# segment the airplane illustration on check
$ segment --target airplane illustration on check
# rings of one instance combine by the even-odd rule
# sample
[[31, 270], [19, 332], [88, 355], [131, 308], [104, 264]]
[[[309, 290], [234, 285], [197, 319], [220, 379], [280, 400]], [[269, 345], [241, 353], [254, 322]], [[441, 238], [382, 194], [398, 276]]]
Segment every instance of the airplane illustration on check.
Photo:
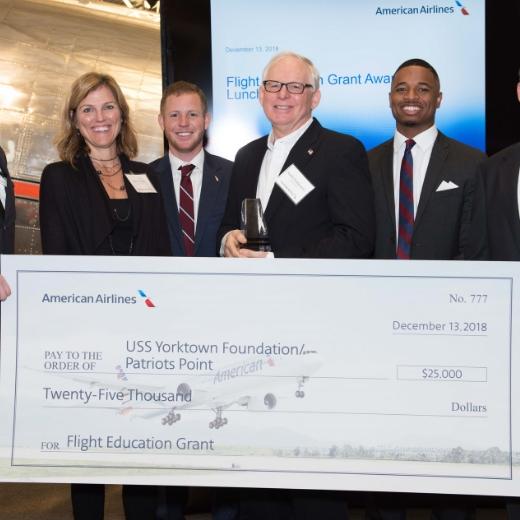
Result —
[[[294, 395], [298, 400], [305, 397], [304, 385], [323, 363], [317, 351], [304, 349], [300, 355], [283, 358], [272, 356], [260, 356], [252, 357], [216, 369], [199, 376], [186, 377], [177, 387], [175, 392], [176, 402], [173, 406], [165, 404], [163, 400], [148, 400], [147, 404], [155, 404], [159, 407], [151, 411], [137, 413], [142, 418], [147, 419], [161, 415], [161, 423], [168, 427], [181, 420], [181, 411], [203, 407], [207, 407], [215, 413], [215, 418], [209, 422], [209, 428], [219, 429], [228, 423], [228, 419], [222, 415], [224, 411], [235, 405], [247, 407], [251, 411], [273, 410], [279, 402], [274, 388], [296, 384]], [[116, 366], [116, 381], [97, 380], [80, 375], [64, 374], [54, 374], [79, 383], [87, 384], [89, 388], [104, 387], [125, 393], [126, 398], [119, 407], [115, 407], [120, 415], [131, 415], [137, 411], [130, 403], [129, 379], [134, 374], [125, 372], [121, 367]], [[166, 386], [136, 384], [137, 390], [142, 392], [163, 393], [168, 391]], [[264, 387], [270, 387], [266, 392]]]
[[222, 368], [207, 376], [201, 382], [199, 377], [193, 386], [188, 383], [181, 383], [177, 389], [178, 393], [185, 396], [190, 396], [190, 401], [171, 408], [167, 415], [162, 418], [162, 425], [172, 425], [181, 419], [180, 410], [192, 408], [203, 405], [208, 405], [215, 414], [215, 419], [209, 423], [209, 427], [217, 429], [222, 427], [228, 423], [228, 419], [222, 416], [223, 411], [234, 405], [244, 406], [251, 410], [273, 410], [277, 404], [277, 397], [271, 388], [265, 394], [262, 390], [265, 386], [272, 384], [272, 379], [268, 382], [268, 378], [275, 378], [275, 386], [286, 384], [288, 379], [296, 379], [297, 388], [294, 394], [296, 398], [305, 398], [304, 385], [314, 373], [318, 370], [322, 363], [316, 351], [307, 350], [295, 359], [275, 358], [267, 356], [248, 359]]

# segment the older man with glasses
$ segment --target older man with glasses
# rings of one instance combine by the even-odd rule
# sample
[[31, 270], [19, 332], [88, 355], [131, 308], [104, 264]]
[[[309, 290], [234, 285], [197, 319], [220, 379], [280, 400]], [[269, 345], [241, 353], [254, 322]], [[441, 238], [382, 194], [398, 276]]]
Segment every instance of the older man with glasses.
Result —
[[257, 198], [261, 200], [272, 250], [275, 257], [301, 258], [367, 258], [372, 256], [375, 230], [373, 200], [366, 152], [362, 144], [353, 137], [324, 129], [311, 113], [319, 104], [321, 95], [319, 72], [310, 60], [294, 53], [283, 53], [273, 57], [264, 70], [259, 98], [265, 114], [273, 126], [270, 134], [248, 144], [238, 151], [233, 170], [228, 201], [219, 234], [221, 255], [231, 257], [259, 257], [267, 255], [266, 251], [254, 251], [246, 247], [246, 238], [240, 230], [241, 202], [247, 198]]
[[[373, 252], [375, 229], [373, 198], [366, 152], [362, 144], [355, 138], [325, 129], [312, 116], [313, 109], [317, 107], [321, 97], [319, 72], [308, 58], [292, 53], [283, 53], [274, 57], [265, 68], [259, 96], [263, 109], [272, 126], [270, 134], [250, 143], [238, 151], [232, 172], [228, 201], [219, 234], [220, 254], [229, 257], [261, 257], [271, 253], [247, 247], [246, 238], [240, 229], [242, 200], [252, 198], [261, 200], [272, 253], [276, 257], [299, 258], [370, 258]], [[348, 512], [344, 494], [333, 491], [242, 489], [240, 493], [240, 520], [304, 520], [309, 519], [346, 520]], [[291, 487], [289, 478], [287, 487]]]

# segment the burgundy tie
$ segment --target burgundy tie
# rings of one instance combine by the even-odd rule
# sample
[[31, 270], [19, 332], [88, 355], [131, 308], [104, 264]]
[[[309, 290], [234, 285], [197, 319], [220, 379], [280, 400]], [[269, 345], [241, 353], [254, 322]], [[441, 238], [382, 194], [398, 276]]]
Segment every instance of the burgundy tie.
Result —
[[398, 242], [397, 251], [397, 259], [410, 259], [411, 251], [411, 246], [414, 224], [413, 176], [413, 160], [411, 150], [416, 143], [411, 139], [406, 140], [406, 146], [402, 161], [400, 175], [399, 208]]
[[179, 219], [182, 231], [185, 252], [186, 256], [193, 256], [194, 252], [195, 234], [194, 209], [193, 190], [192, 182], [190, 177], [192, 172], [195, 167], [193, 164], [189, 164], [178, 167], [181, 172], [181, 178], [179, 200]]

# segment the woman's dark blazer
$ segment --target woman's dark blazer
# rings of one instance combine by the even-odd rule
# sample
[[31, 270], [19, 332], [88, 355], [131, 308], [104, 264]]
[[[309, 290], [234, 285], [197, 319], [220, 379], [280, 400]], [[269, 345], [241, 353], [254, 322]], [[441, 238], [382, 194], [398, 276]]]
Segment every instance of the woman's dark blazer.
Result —
[[[109, 199], [96, 171], [87, 155], [77, 157], [76, 168], [67, 162], [57, 162], [46, 166], [41, 176], [40, 193], [40, 224], [42, 244], [43, 254], [78, 255], [93, 255], [112, 231], [116, 223], [113, 219], [109, 205]], [[132, 214], [134, 243], [132, 255], [143, 256], [166, 256], [171, 254], [166, 218], [163, 207], [159, 181], [156, 175], [146, 164], [132, 161], [120, 154], [120, 160], [125, 174], [146, 174], [158, 193], [138, 193], [125, 176], [124, 180]]]

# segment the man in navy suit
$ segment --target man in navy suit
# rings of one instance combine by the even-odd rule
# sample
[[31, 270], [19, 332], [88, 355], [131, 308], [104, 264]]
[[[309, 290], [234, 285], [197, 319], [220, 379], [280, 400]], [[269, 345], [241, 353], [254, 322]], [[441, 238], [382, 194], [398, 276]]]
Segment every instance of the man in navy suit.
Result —
[[[483, 183], [485, 198], [485, 205], [480, 209], [485, 210], [487, 225], [488, 259], [502, 261], [520, 261], [520, 193], [519, 188], [520, 166], [520, 143], [515, 143], [489, 158], [480, 167], [480, 172]], [[520, 520], [520, 498], [506, 498], [507, 520]], [[516, 88], [518, 100], [520, 101], [520, 69]], [[478, 236], [483, 230], [479, 228], [475, 230], [474, 236]]]
[[209, 153], [203, 149], [204, 136], [210, 122], [205, 93], [196, 85], [182, 80], [168, 86], [162, 95], [159, 123], [168, 141], [169, 152], [164, 156], [150, 164], [159, 173], [165, 209], [168, 221], [171, 245], [174, 256], [186, 256], [190, 253], [186, 249], [179, 215], [181, 174], [180, 167], [190, 164], [195, 166], [190, 176], [193, 188], [193, 194], [195, 229], [193, 256], [206, 257], [217, 256], [216, 236], [224, 211], [227, 198], [232, 162]]
[[[14, 253], [14, 239], [15, 213], [14, 194], [13, 185], [8, 172], [6, 157], [4, 151], [0, 147], [0, 253]], [[10, 287], [4, 277], [0, 275], [0, 301], [4, 301], [11, 293]]]
[[[436, 110], [440, 107], [442, 99], [438, 74], [429, 63], [421, 59], [410, 59], [401, 64], [394, 74], [389, 95], [390, 107], [396, 123], [394, 137], [368, 152], [369, 162], [375, 199], [376, 227], [375, 258], [384, 259], [403, 258], [401, 248], [398, 255], [399, 221], [402, 217], [403, 204], [400, 200], [400, 180], [401, 166], [408, 141], [411, 145], [413, 181], [409, 191], [413, 196], [410, 209], [412, 219], [409, 246], [405, 258], [433, 260], [468, 259], [483, 259], [485, 254], [484, 234], [473, 233], [473, 229], [484, 228], [485, 221], [476, 222], [475, 211], [482, 197], [476, 174], [478, 165], [485, 159], [485, 153], [449, 138], [437, 130], [435, 123]], [[395, 494], [373, 495], [370, 514], [371, 519], [400, 520], [406, 518], [405, 507], [414, 501], [414, 497]], [[472, 518], [472, 510], [464, 505], [460, 497], [437, 496], [426, 499], [433, 508], [432, 517], [438, 520], [463, 520]]]
[[[516, 143], [499, 152], [488, 159], [481, 165], [480, 170], [485, 192], [485, 205], [487, 221], [487, 234], [489, 253], [489, 259], [504, 261], [520, 261], [520, 218], [519, 209], [520, 205], [518, 188], [520, 165], [520, 143]], [[517, 95], [520, 102], [520, 71], [517, 86]]]
[[[214, 257], [217, 253], [216, 236], [224, 211], [227, 198], [232, 162], [207, 152], [203, 147], [205, 134], [210, 122], [205, 93], [196, 85], [182, 80], [168, 86], [163, 93], [158, 120], [168, 142], [169, 149], [167, 154], [150, 164], [159, 174], [165, 210], [167, 217], [171, 247], [174, 256], [183, 256]], [[193, 213], [195, 235], [193, 245], [187, 251], [186, 240], [183, 235], [182, 222], [179, 215], [181, 195], [181, 168], [186, 165], [193, 165], [190, 175], [192, 187]], [[168, 520], [184, 520], [184, 512], [188, 497], [188, 487], [170, 486], [165, 489], [167, 513]], [[214, 518], [218, 520], [227, 520], [235, 515], [235, 505], [226, 499], [226, 490], [215, 492], [214, 505]]]

